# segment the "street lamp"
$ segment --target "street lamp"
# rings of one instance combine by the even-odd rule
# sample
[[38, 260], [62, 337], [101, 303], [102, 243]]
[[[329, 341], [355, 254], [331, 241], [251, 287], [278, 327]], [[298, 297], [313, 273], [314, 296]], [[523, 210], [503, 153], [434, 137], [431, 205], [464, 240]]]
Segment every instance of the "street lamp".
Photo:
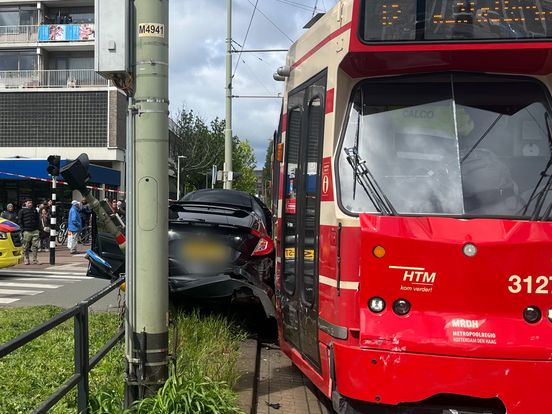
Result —
[[180, 200], [180, 161], [181, 159], [185, 159], [188, 157], [181, 155], [177, 157], [177, 201]]

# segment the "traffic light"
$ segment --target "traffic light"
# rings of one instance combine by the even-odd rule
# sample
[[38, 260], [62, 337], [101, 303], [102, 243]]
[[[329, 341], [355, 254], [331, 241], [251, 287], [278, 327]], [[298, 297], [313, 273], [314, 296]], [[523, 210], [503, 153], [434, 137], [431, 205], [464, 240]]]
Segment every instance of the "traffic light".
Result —
[[83, 196], [86, 196], [89, 192], [87, 185], [90, 180], [89, 169], [89, 159], [87, 154], [83, 153], [75, 160], [64, 165], [60, 172], [62, 176], [72, 189], [79, 190]]
[[56, 177], [59, 175], [60, 171], [60, 156], [56, 155], [51, 155], [47, 157], [48, 164], [47, 171], [50, 176]]

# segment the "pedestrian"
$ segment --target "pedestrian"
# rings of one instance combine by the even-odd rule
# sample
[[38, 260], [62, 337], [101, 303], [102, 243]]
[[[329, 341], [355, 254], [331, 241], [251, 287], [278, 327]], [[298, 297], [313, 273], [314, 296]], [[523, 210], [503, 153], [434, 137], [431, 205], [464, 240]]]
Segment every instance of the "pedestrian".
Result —
[[49, 251], [50, 226], [50, 217], [47, 209], [43, 208], [41, 211], [40, 216], [39, 228], [40, 234], [40, 250], [44, 250]]
[[80, 210], [80, 206], [77, 200], [72, 200], [72, 206], [69, 212], [68, 223], [67, 222], [68, 237], [67, 246], [69, 249], [71, 254], [75, 254], [78, 253], [77, 249], [78, 239], [78, 235], [82, 228], [82, 222], [79, 210]]
[[116, 199], [113, 199], [111, 202], [111, 207], [113, 211], [113, 215], [114, 214], [118, 212], [118, 204]]
[[120, 217], [123, 222], [125, 221], [125, 220], [126, 210], [125, 212], [126, 207], [125, 203], [123, 201], [119, 200], [117, 203], [117, 213]]
[[80, 210], [79, 212], [81, 217], [83, 229], [89, 226], [90, 217], [92, 213], [90, 206], [87, 201], [86, 198], [83, 197], [81, 201]]
[[24, 206], [18, 213], [18, 222], [23, 232], [24, 262], [27, 266], [30, 264], [29, 257], [29, 251], [31, 251], [33, 264], [41, 264], [38, 262], [37, 253], [40, 245], [39, 222], [39, 216], [37, 211], [33, 207], [33, 201], [29, 199], [25, 201]]
[[14, 205], [10, 202], [7, 206], [6, 210], [3, 211], [0, 215], [0, 217], [13, 222], [17, 224], [17, 216], [15, 213], [14, 209]]

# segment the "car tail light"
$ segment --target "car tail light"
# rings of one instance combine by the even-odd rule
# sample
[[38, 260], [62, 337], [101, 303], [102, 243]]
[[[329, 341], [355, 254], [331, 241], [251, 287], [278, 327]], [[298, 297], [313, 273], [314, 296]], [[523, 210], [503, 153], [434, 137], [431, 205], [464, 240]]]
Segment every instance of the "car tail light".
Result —
[[259, 240], [251, 256], [260, 256], [269, 254], [274, 250], [274, 245], [272, 239], [266, 235], [267, 234], [263, 235], [257, 230], [254, 229], [250, 232], [257, 237], [259, 237]]

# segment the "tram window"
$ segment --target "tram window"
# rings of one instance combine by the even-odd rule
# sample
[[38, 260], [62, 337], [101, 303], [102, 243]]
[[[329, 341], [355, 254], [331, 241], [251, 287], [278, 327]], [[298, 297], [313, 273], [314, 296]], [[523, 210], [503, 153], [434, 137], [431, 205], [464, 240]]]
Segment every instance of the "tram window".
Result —
[[[355, 93], [339, 154], [338, 166], [341, 205], [348, 211], [378, 213], [378, 207], [371, 201], [375, 198], [360, 185], [359, 173], [347, 160], [345, 149], [355, 148], [382, 192], [399, 214], [454, 215], [474, 217], [494, 216], [513, 217], [530, 217], [539, 213], [537, 204], [552, 205], [552, 196], [540, 178], [546, 169], [551, 156], [552, 124], [546, 89], [539, 83], [528, 78], [491, 75], [451, 74], [444, 75], [410, 76], [363, 82]], [[544, 203], [536, 203], [539, 197]], [[540, 214], [548, 210], [543, 207]]]
[[299, 160], [299, 146], [301, 131], [301, 112], [299, 108], [288, 111], [288, 127], [286, 140], [287, 154], [285, 172], [284, 215], [286, 224], [283, 229], [284, 235], [284, 253], [283, 274], [283, 286], [286, 292], [291, 295], [295, 293], [296, 279], [296, 267], [297, 257], [296, 253], [297, 245], [296, 241], [297, 227], [296, 209], [297, 181], [297, 171]]
[[361, 21], [361, 32], [365, 41], [374, 42], [455, 40], [520, 39], [536, 39], [550, 37], [552, 33], [552, 6], [549, 0], [513, 0], [502, 2], [491, 0], [428, 0], [424, 1], [402, 0], [365, 0], [363, 7], [364, 17]]

